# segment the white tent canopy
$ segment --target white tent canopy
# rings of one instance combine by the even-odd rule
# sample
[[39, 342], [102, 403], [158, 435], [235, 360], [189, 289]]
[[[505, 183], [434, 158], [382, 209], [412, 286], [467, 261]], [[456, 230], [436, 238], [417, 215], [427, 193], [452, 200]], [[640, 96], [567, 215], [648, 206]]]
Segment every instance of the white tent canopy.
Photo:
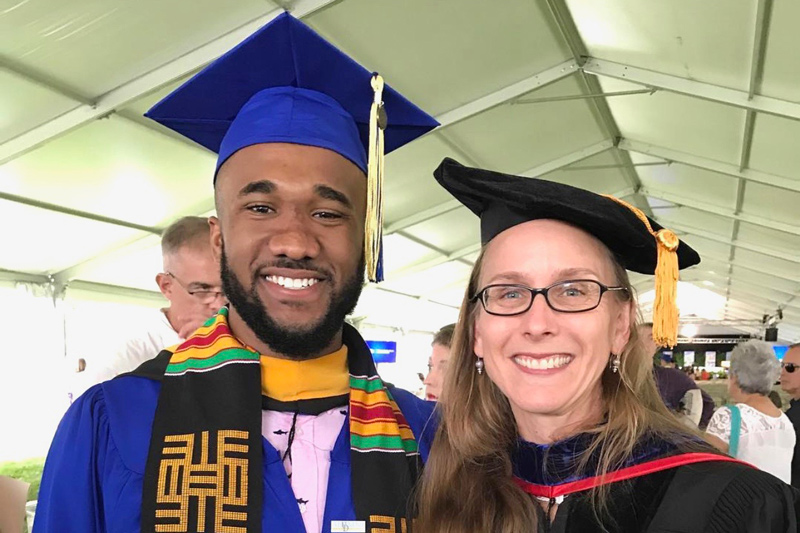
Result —
[[[444, 156], [500, 171], [550, 179], [626, 198], [678, 233], [702, 254], [703, 262], [685, 273], [684, 280], [704, 291], [694, 298], [710, 304], [690, 313], [711, 320], [741, 321], [747, 331], [758, 332], [761, 318], [781, 310], [780, 337], [786, 341], [800, 341], [800, 65], [796, 57], [796, 21], [800, 19], [800, 3], [763, 0], [748, 2], [669, 0], [503, 0], [492, 3], [474, 0], [300, 0], [293, 2], [197, 0], [94, 1], [11, 0], [0, 4], [0, 207], [6, 230], [0, 236], [1, 279], [52, 283], [56, 290], [101, 292], [125, 297], [156, 298], [153, 276], [161, 269], [157, 233], [179, 215], [211, 213], [214, 155], [141, 117], [145, 110], [189, 76], [287, 8], [437, 118], [443, 126], [387, 157], [385, 283], [366, 289], [355, 318], [368, 323], [430, 332], [455, 319], [468, 274], [479, 250], [478, 221], [435, 183], [430, 174]], [[648, 277], [634, 276], [640, 292], [651, 286]]]

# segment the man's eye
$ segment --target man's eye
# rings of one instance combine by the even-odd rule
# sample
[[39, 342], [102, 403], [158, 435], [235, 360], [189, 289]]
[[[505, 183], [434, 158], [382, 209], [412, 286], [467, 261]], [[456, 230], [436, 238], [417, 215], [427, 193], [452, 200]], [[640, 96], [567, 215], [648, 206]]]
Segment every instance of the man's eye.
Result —
[[327, 211], [321, 211], [314, 213], [314, 217], [322, 219], [331, 220], [342, 218], [342, 216], [338, 213]]
[[266, 205], [257, 204], [253, 205], [247, 207], [248, 210], [256, 213], [263, 214], [267, 214], [275, 211], [272, 208]]

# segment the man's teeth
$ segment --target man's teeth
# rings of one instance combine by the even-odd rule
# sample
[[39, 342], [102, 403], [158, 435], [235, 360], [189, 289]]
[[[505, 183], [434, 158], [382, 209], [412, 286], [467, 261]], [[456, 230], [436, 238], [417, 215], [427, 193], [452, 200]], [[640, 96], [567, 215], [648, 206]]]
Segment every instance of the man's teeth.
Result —
[[312, 286], [319, 282], [319, 280], [315, 278], [302, 278], [302, 279], [279, 276], [266, 276], [267, 280], [288, 289], [299, 290]]
[[515, 357], [514, 360], [516, 363], [529, 369], [538, 370], [544, 370], [558, 368], [565, 366], [572, 360], [572, 357], [567, 355], [558, 355], [560, 356], [555, 356], [543, 358], [519, 357]]

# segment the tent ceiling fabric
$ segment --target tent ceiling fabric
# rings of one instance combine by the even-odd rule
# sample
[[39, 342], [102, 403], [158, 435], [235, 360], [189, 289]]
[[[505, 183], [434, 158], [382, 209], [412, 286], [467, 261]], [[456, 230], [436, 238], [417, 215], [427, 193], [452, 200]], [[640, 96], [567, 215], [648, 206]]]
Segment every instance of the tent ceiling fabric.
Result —
[[[0, 209], [16, 230], [0, 235], [1, 270], [154, 291], [153, 274], [160, 269], [157, 231], [181, 215], [213, 213], [213, 155], [140, 116], [146, 109], [204, 65], [287, 8], [439, 119], [444, 126], [387, 157], [386, 193], [386, 283], [367, 290], [355, 314], [390, 323], [399, 315], [385, 311], [423, 305], [444, 317], [453, 317], [479, 248], [477, 220], [436, 185], [430, 174], [444, 155], [504, 172], [540, 176], [634, 201], [697, 248], [705, 260], [683, 277], [720, 305], [713, 318], [754, 321], [783, 308], [782, 340], [800, 341], [800, 149], [800, 66], [795, 53], [800, 3], [762, 1], [734, 4], [726, 1], [548, 0], [503, 3], [501, 8], [476, 0], [302, 0], [292, 1], [150, 0], [111, 4], [92, 1], [12, 0], [0, 10]], [[650, 282], [646, 276], [632, 277], [645, 302]], [[418, 318], [412, 327], [431, 330], [442, 324], [424, 325]]]

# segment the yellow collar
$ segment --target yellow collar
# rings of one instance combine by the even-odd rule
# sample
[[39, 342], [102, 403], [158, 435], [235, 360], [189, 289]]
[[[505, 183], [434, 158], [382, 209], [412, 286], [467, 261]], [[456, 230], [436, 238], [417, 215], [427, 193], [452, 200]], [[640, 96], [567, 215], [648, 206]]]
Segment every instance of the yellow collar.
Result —
[[287, 402], [332, 397], [350, 393], [349, 373], [347, 361], [347, 347], [343, 345], [339, 350], [325, 356], [314, 359], [301, 361], [282, 359], [261, 355], [260, 359], [261, 367], [261, 374], [262, 394], [277, 401]]

